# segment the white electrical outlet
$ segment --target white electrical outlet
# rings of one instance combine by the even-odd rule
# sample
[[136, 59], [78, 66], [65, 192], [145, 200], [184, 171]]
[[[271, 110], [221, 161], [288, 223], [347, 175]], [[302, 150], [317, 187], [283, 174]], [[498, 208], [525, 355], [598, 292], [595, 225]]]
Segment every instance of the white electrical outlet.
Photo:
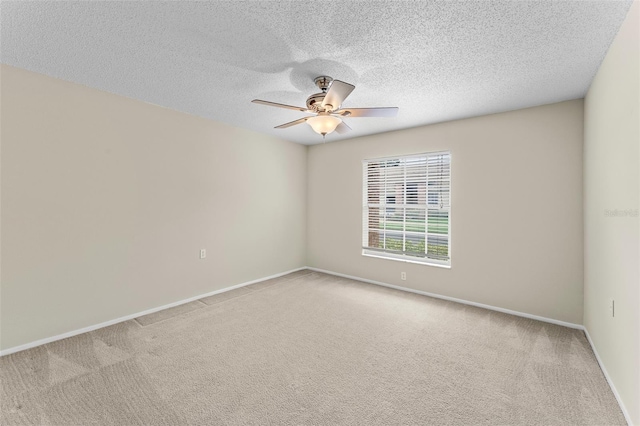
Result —
[[615, 317], [615, 300], [613, 299], [609, 299], [609, 313], [612, 318]]
[[401, 272], [401, 280], [405, 280], [407, 279], [406, 276], [406, 272]]
[[200, 259], [202, 259], [206, 258], [206, 249], [200, 249]]

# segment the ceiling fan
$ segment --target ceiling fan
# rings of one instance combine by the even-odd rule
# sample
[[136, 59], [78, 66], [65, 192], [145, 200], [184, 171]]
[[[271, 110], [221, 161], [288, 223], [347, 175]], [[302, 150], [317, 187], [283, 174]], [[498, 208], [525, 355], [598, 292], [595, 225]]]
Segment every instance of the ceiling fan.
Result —
[[313, 81], [322, 91], [307, 97], [306, 108], [277, 103], [256, 99], [252, 100], [253, 103], [282, 108], [295, 110], [316, 115], [303, 118], [274, 127], [280, 129], [287, 128], [305, 122], [311, 126], [314, 131], [324, 137], [334, 131], [342, 134], [352, 130], [341, 118], [348, 117], [395, 117], [398, 112], [398, 107], [360, 108], [341, 108], [342, 103], [355, 88], [355, 86], [327, 76], [319, 76]]

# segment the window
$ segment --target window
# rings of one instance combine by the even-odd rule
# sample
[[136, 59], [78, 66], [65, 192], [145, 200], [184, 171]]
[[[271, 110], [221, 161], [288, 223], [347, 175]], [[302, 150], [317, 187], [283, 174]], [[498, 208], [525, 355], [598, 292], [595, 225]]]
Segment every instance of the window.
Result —
[[403, 157], [368, 160], [363, 161], [363, 254], [393, 259], [446, 266], [450, 266], [450, 190], [451, 156], [449, 152], [419, 154]]
[[396, 199], [395, 195], [387, 195], [386, 200], [387, 208], [386, 213], [389, 214], [393, 215], [395, 212], [395, 208], [392, 206], [396, 203]]

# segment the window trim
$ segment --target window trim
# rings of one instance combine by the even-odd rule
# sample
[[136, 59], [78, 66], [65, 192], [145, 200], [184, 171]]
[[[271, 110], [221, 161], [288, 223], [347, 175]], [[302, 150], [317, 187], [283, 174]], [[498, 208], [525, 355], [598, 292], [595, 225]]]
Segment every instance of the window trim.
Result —
[[440, 268], [451, 269], [451, 262], [447, 263], [433, 259], [427, 258], [428, 261], [424, 261], [408, 259], [408, 256], [400, 255], [395, 255], [391, 253], [385, 253], [385, 255], [381, 255], [376, 252], [364, 249], [362, 251], [362, 256], [399, 262], [412, 263], [421, 265], [438, 267]]
[[[448, 213], [448, 260], [441, 260], [433, 258], [412, 256], [401, 254], [386, 252], [383, 249], [379, 250], [362, 247], [362, 256], [402, 262], [411, 263], [448, 269], [452, 267], [452, 219], [451, 210], [453, 202], [452, 199], [452, 170], [453, 156], [450, 150], [438, 150], [440, 151], [424, 152], [411, 154], [380, 157], [363, 159], [362, 162], [362, 206], [362, 224], [361, 232], [364, 232], [368, 218], [366, 214], [368, 204], [367, 183], [367, 165], [371, 162], [378, 162], [387, 160], [408, 159], [416, 157], [433, 156], [441, 154], [448, 154], [450, 163], [449, 176], [449, 204], [446, 210]], [[424, 211], [428, 210], [428, 202]], [[364, 240], [364, 234], [360, 236]]]

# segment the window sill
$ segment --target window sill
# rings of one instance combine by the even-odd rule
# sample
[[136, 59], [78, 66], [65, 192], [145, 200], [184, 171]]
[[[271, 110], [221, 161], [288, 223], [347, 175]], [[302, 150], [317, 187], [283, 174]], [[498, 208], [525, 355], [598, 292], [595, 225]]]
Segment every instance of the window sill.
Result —
[[451, 264], [442, 264], [424, 261], [412, 260], [392, 257], [372, 254], [368, 253], [362, 253], [362, 255], [366, 257], [377, 258], [386, 260], [403, 262], [435, 267], [447, 269], [451, 269]]

